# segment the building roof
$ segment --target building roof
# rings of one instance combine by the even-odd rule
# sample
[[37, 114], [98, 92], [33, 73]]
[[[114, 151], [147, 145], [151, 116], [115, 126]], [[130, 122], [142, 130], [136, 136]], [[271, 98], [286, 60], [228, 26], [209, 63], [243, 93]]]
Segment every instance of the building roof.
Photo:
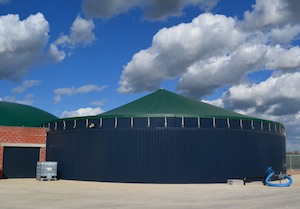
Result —
[[191, 99], [186, 97], [163, 89], [159, 89], [153, 93], [127, 104], [120, 107], [104, 113], [97, 116], [107, 118], [114, 118], [137, 117], [196, 117], [213, 118], [211, 117], [219, 118], [242, 119], [252, 120], [256, 118], [254, 118], [240, 114], [218, 107], [196, 100]]
[[27, 105], [9, 102], [0, 101], [0, 126], [16, 126], [33, 127], [37, 127], [41, 124], [50, 121], [59, 119], [57, 117], [49, 113], [44, 111]]

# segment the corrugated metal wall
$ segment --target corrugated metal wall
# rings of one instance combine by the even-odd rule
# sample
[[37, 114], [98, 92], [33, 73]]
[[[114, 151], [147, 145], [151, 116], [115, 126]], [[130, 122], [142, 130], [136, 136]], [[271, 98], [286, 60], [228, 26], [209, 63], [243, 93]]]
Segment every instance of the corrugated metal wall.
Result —
[[156, 128], [131, 129], [119, 128], [117, 129], [90, 129], [59, 131], [52, 131], [48, 133], [47, 142], [47, 161], [58, 161], [58, 173], [62, 179], [87, 180], [113, 182], [169, 183], [207, 183], [226, 182], [228, 178], [239, 178], [259, 176], [264, 176], [267, 166], [272, 166], [276, 172], [286, 172], [285, 155], [285, 138], [282, 134], [271, 132], [255, 130], [203, 128]]

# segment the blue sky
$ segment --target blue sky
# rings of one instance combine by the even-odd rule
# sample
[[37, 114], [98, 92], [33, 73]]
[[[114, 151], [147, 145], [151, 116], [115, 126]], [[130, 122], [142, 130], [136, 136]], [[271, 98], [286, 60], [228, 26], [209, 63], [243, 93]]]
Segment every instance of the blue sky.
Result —
[[156, 90], [160, 87], [237, 112], [283, 123], [287, 130], [287, 147], [289, 151], [300, 150], [300, 95], [298, 91], [298, 84], [300, 80], [300, 50], [299, 46], [300, 24], [300, 2], [292, 0], [253, 0], [249, 1], [231, 0], [130, 0], [126, 1], [112, 0], [69, 0], [65, 1], [51, 0], [29, 0], [25, 1], [9, 0], [0, 0], [0, 100], [23, 103], [45, 110], [59, 117], [94, 115], [118, 107]]

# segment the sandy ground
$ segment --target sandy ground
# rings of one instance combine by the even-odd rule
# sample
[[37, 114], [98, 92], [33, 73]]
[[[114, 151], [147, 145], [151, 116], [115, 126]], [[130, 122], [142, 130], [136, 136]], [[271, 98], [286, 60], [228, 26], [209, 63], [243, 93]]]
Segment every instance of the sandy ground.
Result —
[[216, 208], [214, 209], [226, 208], [300, 208], [300, 175], [292, 175], [293, 183], [290, 187], [273, 187], [265, 186], [260, 182], [255, 182], [244, 185], [210, 184], [140, 184], [88, 182], [62, 180], [56, 181], [38, 181], [34, 179], [14, 179], [0, 180], [0, 208], [11, 209], [33, 208], [45, 209], [62, 208], [66, 209], [87, 208], [93, 209], [100, 208], [162, 208]]

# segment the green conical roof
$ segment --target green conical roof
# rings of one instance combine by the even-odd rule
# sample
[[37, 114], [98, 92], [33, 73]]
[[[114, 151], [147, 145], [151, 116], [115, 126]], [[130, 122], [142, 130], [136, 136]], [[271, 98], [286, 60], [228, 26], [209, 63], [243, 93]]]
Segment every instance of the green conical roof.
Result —
[[55, 120], [59, 119], [57, 117], [49, 113], [39, 109], [26, 105], [16, 103], [0, 101], [0, 126], [16, 126], [33, 127], [37, 127], [43, 123], [54, 120]]
[[97, 116], [100, 117], [106, 118], [114, 117], [118, 118], [131, 117], [192, 117], [213, 118], [211, 117], [219, 118], [242, 119], [246, 119], [250, 120], [255, 118], [250, 117], [230, 111], [205, 103], [182, 96], [163, 89], [159, 89], [153, 93], [120, 107], [104, 113]]

